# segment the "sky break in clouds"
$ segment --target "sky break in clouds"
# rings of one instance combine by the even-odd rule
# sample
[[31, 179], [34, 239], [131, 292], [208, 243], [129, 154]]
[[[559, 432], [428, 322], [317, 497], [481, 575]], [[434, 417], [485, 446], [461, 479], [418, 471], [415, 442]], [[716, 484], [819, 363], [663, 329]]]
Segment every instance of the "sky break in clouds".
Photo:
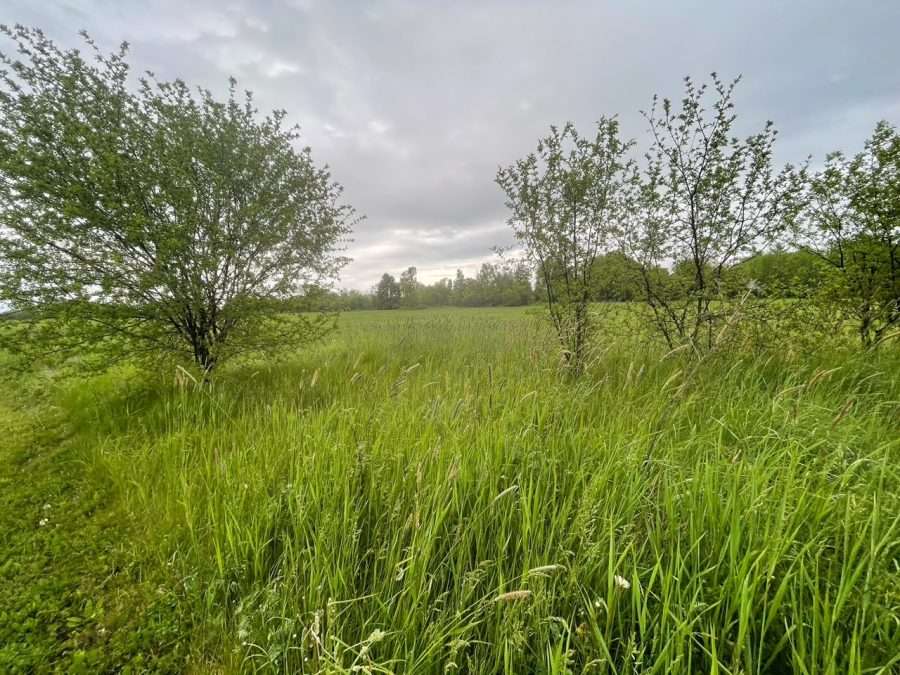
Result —
[[654, 93], [679, 99], [684, 75], [702, 79], [713, 69], [726, 79], [743, 74], [736, 100], [740, 131], [750, 134], [772, 118], [779, 130], [778, 161], [820, 160], [828, 150], [858, 150], [879, 119], [900, 123], [900, 2], [889, 0], [699, 1], [614, 0], [473, 2], [290, 0], [191, 0], [147, 2], [128, 0], [4, 0], [0, 21], [38, 26], [62, 46], [77, 46], [77, 30], [86, 29], [103, 47], [111, 49], [124, 39], [131, 43], [131, 62], [136, 71], [151, 70], [163, 79], [179, 78], [224, 94], [230, 75], [255, 93], [261, 111], [284, 107], [301, 129], [318, 162], [329, 164], [348, 199], [367, 218], [357, 228], [347, 254], [356, 259], [344, 270], [340, 286], [368, 290], [385, 270], [395, 274], [412, 264], [426, 283], [453, 274], [458, 266], [471, 275], [496, 245], [512, 244], [500, 189], [492, 182], [497, 169], [530, 151], [549, 126], [571, 119], [585, 132], [601, 115], [619, 113], [624, 135], [646, 146], [645, 124], [638, 111], [647, 108]]

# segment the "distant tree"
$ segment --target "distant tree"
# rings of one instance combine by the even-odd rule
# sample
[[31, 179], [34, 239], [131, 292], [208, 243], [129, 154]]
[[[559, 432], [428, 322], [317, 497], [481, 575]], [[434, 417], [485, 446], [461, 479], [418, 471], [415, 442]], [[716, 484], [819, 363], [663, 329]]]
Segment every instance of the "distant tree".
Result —
[[501, 299], [502, 287], [502, 273], [495, 265], [489, 262], [484, 262], [479, 269], [474, 281], [473, 287], [475, 291], [475, 300], [473, 304], [480, 306], [495, 306], [503, 304]]
[[[678, 109], [667, 99], [654, 98], [650, 112], [644, 113], [650, 128], [651, 144], [640, 195], [623, 234], [624, 251], [640, 264], [644, 299], [652, 311], [656, 327], [671, 348], [688, 343], [697, 354], [712, 348], [716, 336], [715, 326], [724, 319], [722, 279], [728, 267], [746, 254], [771, 242], [798, 205], [803, 175], [789, 166], [777, 173], [772, 170], [772, 153], [777, 131], [768, 121], [762, 131], [743, 140], [734, 137], [733, 93], [738, 80], [726, 84], [712, 73], [713, 97], [711, 108], [706, 108], [707, 85], [696, 86], [690, 78], [685, 78], [685, 94]], [[672, 276], [659, 274], [660, 268], [675, 265]]]
[[483, 306], [516, 306], [529, 304], [532, 298], [532, 291], [530, 281], [530, 271], [524, 261], [502, 261], [498, 263], [483, 263], [476, 277], [472, 282], [473, 293], [475, 297], [472, 303]]
[[401, 291], [400, 286], [392, 275], [385, 273], [375, 288], [375, 307], [379, 309], [395, 309], [400, 307], [401, 299]]
[[443, 278], [428, 287], [429, 296], [425, 304], [432, 306], [447, 306], [451, 304], [452, 296], [452, 281], [448, 278]]
[[373, 296], [356, 290], [342, 290], [339, 297], [340, 303], [341, 310], [360, 310], [371, 309], [373, 306]]
[[[531, 270], [523, 261], [502, 261], [498, 263], [484, 262], [475, 278], [468, 278], [458, 269], [455, 279], [443, 278], [429, 285], [418, 282], [416, 267], [410, 267], [402, 274], [399, 282], [395, 282], [390, 274], [385, 274], [381, 281], [371, 292], [372, 301], [375, 306], [387, 308], [397, 306], [412, 308], [418, 307], [459, 306], [475, 307], [480, 306], [513, 306], [526, 305], [533, 301], [533, 291], [531, 285]], [[391, 300], [392, 284], [396, 285], [397, 300]]]
[[164, 353], [184, 354], [206, 372], [231, 354], [292, 348], [325, 332], [331, 322], [293, 312], [298, 293], [331, 280], [345, 260], [333, 253], [353, 223], [353, 209], [340, 203], [341, 187], [312, 162], [309, 150], [296, 150], [297, 128], [285, 128], [283, 110], [260, 119], [249, 95], [238, 98], [234, 81], [227, 101], [217, 101], [207, 90], [194, 94], [183, 81], [159, 82], [148, 75], [134, 92], [128, 85], [127, 44], [114, 54], [104, 55], [85, 34], [90, 61], [75, 50], [62, 51], [36, 29], [2, 27], [0, 31], [16, 45], [19, 57], [0, 54], [4, 68], [0, 74], [0, 297], [32, 319], [30, 331], [22, 331], [19, 346], [83, 354], [102, 349], [109, 358]]
[[505, 193], [510, 214], [509, 222], [527, 257], [535, 265], [542, 280], [550, 316], [555, 327], [567, 362], [577, 371], [582, 367], [586, 349], [594, 328], [589, 309], [596, 259], [612, 244], [614, 231], [623, 217], [632, 183], [633, 164], [626, 156], [632, 143], [620, 140], [618, 122], [613, 118], [601, 118], [593, 138], [580, 137], [573, 124], [567, 123], [562, 129], [551, 127], [550, 134], [538, 142], [536, 152], [499, 171], [496, 180]]
[[803, 250], [787, 250], [777, 246], [774, 250], [752, 255], [738, 262], [729, 268], [725, 275], [725, 285], [733, 296], [752, 285], [759, 296], [773, 298], [809, 298], [814, 291], [826, 281], [826, 272], [821, 261], [815, 255]]
[[419, 300], [419, 284], [417, 280], [417, 270], [415, 266], [411, 266], [401, 274], [399, 284], [401, 301], [401, 305], [407, 308], [414, 308], [418, 306]]
[[891, 330], [900, 326], [900, 137], [895, 127], [882, 120], [862, 151], [850, 160], [838, 152], [828, 155], [825, 168], [810, 180], [808, 203], [798, 226], [798, 242], [803, 248], [819, 257], [833, 271], [831, 284], [827, 287], [828, 301], [838, 303], [856, 322], [861, 342], [866, 348], [876, 345], [889, 335]]
[[452, 283], [452, 297], [454, 305], [461, 306], [466, 304], [468, 280], [461, 269], [457, 269], [455, 277]]
[[506, 295], [507, 300], [504, 304], [516, 306], [521, 306], [530, 304], [533, 300], [533, 290], [531, 282], [532, 272], [528, 265], [525, 261], [517, 261], [512, 264], [511, 268], [507, 270], [506, 274], [509, 279], [509, 288]]
[[[402, 274], [399, 283], [394, 281], [392, 275], [386, 274], [372, 292], [373, 302], [377, 307], [384, 308], [400, 306], [409, 308], [447, 306], [513, 306], [529, 304], [534, 299], [530, 281], [531, 273], [527, 265], [522, 262], [502, 261], [498, 263], [484, 262], [475, 278], [468, 278], [458, 269], [455, 281], [445, 277], [429, 285], [418, 282], [416, 267], [410, 267]], [[398, 294], [396, 299], [391, 299], [394, 292]]]
[[597, 258], [594, 264], [594, 284], [591, 295], [592, 299], [596, 301], [628, 302], [642, 298], [643, 285], [640, 265], [620, 251], [613, 251]]

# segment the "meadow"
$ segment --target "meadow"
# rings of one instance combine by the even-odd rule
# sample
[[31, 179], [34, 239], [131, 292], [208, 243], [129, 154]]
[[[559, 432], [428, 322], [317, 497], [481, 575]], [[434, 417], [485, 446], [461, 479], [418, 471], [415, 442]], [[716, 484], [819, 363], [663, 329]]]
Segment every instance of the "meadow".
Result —
[[175, 367], [149, 374], [122, 366], [92, 378], [61, 378], [45, 371], [5, 376], [0, 409], [0, 672], [581, 673], [893, 673], [900, 667], [900, 355], [893, 344], [871, 353], [843, 343], [796, 350], [788, 339], [767, 353], [714, 353], [700, 362], [623, 335], [600, 339], [581, 378], [560, 371], [551, 332], [536, 308], [353, 312], [341, 316], [337, 333], [283, 361], [228, 364], [205, 386]]

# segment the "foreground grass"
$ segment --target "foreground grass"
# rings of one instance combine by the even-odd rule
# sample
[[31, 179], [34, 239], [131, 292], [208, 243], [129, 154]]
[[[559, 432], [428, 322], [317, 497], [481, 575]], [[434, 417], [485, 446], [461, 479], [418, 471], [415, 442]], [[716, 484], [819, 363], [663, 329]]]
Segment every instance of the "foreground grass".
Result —
[[173, 584], [173, 574], [161, 575], [144, 551], [131, 545], [138, 533], [125, 514], [114, 489], [103, 476], [94, 474], [72, 438], [71, 427], [60, 410], [50, 406], [39, 392], [33, 389], [15, 406], [0, 404], [0, 436], [3, 440], [0, 471], [0, 673], [70, 673], [179, 671], [190, 654], [189, 616], [178, 614], [178, 600], [164, 589]]
[[[621, 342], [598, 352], [586, 376], [573, 384], [557, 371], [544, 326], [520, 310], [351, 313], [335, 339], [287, 363], [246, 365], [222, 372], [211, 389], [200, 389], [169, 374], [154, 383], [126, 372], [63, 387], [50, 396], [71, 437], [60, 446], [81, 461], [81, 485], [101, 493], [120, 524], [75, 523], [90, 551], [116, 548], [133, 563], [133, 583], [119, 585], [141, 599], [148, 580], [170, 609], [162, 621], [142, 600], [114, 632], [118, 639], [142, 631], [156, 639], [146, 669], [220, 671], [466, 673], [890, 673], [900, 664], [900, 356], [851, 354], [718, 356], [699, 366]], [[31, 520], [3, 525], [24, 543], [45, 535]], [[37, 645], [32, 634], [20, 634], [0, 657]], [[55, 440], [41, 450], [50, 471], [59, 470]], [[54, 593], [45, 594], [51, 610], [34, 619], [40, 626], [54, 620]], [[44, 654], [69, 659], [76, 649], [53, 644]], [[7, 514], [21, 502], [7, 500]]]

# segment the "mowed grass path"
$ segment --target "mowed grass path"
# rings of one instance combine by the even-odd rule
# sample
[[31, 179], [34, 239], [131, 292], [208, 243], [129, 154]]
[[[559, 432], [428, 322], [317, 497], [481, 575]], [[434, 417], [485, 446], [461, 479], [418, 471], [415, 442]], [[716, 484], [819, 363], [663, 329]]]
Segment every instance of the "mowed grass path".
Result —
[[[338, 335], [286, 362], [233, 365], [204, 390], [170, 371], [151, 377], [123, 371], [30, 392], [66, 430], [65, 439], [45, 444], [47, 471], [66, 471], [51, 452], [57, 443], [78, 463], [84, 494], [104, 494], [104, 527], [88, 517], [68, 535], [126, 560], [130, 582], [116, 576], [115, 587], [141, 601], [107, 628], [104, 611], [122, 615], [121, 603], [102, 602], [92, 621], [107, 632], [47, 653], [66, 665], [78, 649], [96, 660], [96, 671], [121, 667], [193, 672], [612, 673], [891, 673], [900, 665], [900, 355], [892, 348], [873, 355], [828, 350], [814, 356], [794, 353], [789, 344], [769, 355], [717, 354], [700, 365], [618, 338], [599, 347], [585, 376], [573, 382], [559, 372], [548, 328], [530, 311], [514, 309], [352, 313], [342, 317]], [[5, 502], [3, 507], [28, 510], [3, 519], [4, 535], [32, 543], [47, 531], [36, 525], [38, 499]], [[2, 647], [0, 659], [35, 644], [29, 633], [6, 632], [23, 642]], [[30, 560], [31, 544], [19, 543], [15, 560]], [[8, 416], [23, 423], [24, 408], [10, 403]], [[125, 638], [136, 633], [146, 640], [145, 654]], [[39, 627], [54, 617], [34, 614]]]

